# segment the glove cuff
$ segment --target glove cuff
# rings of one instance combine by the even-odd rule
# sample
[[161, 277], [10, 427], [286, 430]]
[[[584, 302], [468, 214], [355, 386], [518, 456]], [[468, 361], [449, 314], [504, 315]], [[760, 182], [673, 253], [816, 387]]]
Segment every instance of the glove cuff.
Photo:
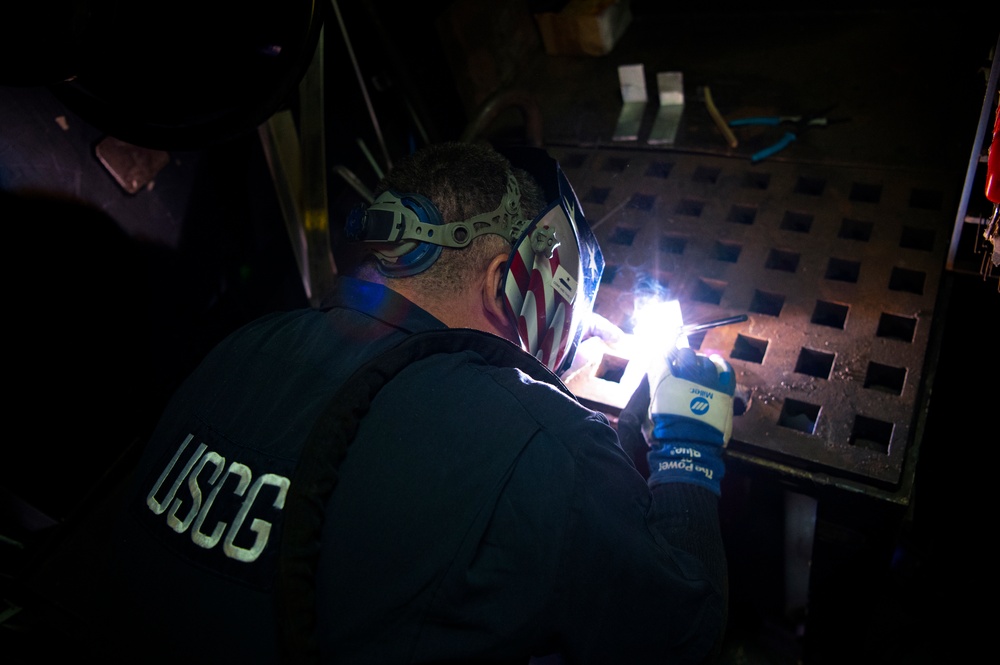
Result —
[[725, 472], [725, 467], [719, 446], [691, 443], [677, 444], [657, 441], [647, 456], [650, 472], [648, 484], [651, 488], [662, 484], [679, 482], [697, 485], [708, 489], [717, 495], [721, 496], [720, 484]]
[[692, 418], [662, 414], [657, 414], [650, 418], [652, 425], [650, 446], [655, 446], [661, 443], [673, 442], [679, 444], [691, 443], [700, 445], [715, 446], [722, 448], [728, 444], [729, 433], [720, 430], [711, 424]]

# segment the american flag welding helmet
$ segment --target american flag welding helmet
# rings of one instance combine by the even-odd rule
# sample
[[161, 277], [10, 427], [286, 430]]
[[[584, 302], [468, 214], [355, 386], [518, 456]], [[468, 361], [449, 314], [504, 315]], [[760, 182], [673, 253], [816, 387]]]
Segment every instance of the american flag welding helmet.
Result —
[[500, 150], [514, 166], [530, 173], [542, 188], [549, 203], [525, 228], [514, 242], [502, 288], [508, 313], [517, 329], [522, 347], [558, 375], [570, 367], [583, 333], [586, 321], [592, 312], [604, 266], [603, 255], [572, 187], [557, 161], [541, 148], [519, 146]]

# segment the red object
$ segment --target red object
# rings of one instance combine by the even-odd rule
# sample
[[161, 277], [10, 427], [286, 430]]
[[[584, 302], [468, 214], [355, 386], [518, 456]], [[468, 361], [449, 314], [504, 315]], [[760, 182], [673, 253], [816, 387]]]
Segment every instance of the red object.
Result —
[[985, 186], [985, 194], [988, 200], [995, 204], [1000, 204], [1000, 146], [997, 145], [1000, 143], [1000, 108], [998, 108], [996, 116], [992, 138], [992, 142], [988, 153], [987, 170]]

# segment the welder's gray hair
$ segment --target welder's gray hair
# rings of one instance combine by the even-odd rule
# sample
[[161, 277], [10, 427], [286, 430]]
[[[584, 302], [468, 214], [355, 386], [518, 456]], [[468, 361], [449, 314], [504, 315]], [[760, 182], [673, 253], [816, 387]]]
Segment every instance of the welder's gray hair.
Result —
[[[545, 205], [543, 192], [535, 180], [525, 171], [513, 168], [507, 159], [484, 142], [446, 142], [426, 146], [398, 161], [376, 189], [375, 196], [388, 189], [423, 195], [432, 201], [446, 223], [464, 220], [476, 215], [493, 211], [497, 208], [507, 190], [507, 173], [514, 173], [520, 189], [522, 213], [531, 220]], [[475, 238], [467, 247], [461, 249], [443, 248], [441, 255], [429, 269], [411, 278], [422, 282], [420, 286], [444, 292], [455, 290], [484, 267], [497, 254], [510, 252], [511, 242], [497, 234], [486, 234]]]

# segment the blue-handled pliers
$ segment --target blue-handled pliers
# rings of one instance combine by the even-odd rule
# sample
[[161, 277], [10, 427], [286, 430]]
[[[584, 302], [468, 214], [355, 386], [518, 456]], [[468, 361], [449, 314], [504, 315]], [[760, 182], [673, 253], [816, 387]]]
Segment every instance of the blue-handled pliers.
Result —
[[[732, 120], [728, 123], [730, 127], [735, 127], [755, 125], [776, 126], [788, 124], [798, 127], [799, 131], [809, 127], [826, 126], [834, 122], [838, 122], [843, 120], [831, 120], [826, 117], [825, 112], [809, 116], [764, 116], [750, 117]], [[755, 153], [751, 157], [751, 161], [756, 163], [779, 152], [797, 139], [798, 132], [789, 130], [776, 143]]]

